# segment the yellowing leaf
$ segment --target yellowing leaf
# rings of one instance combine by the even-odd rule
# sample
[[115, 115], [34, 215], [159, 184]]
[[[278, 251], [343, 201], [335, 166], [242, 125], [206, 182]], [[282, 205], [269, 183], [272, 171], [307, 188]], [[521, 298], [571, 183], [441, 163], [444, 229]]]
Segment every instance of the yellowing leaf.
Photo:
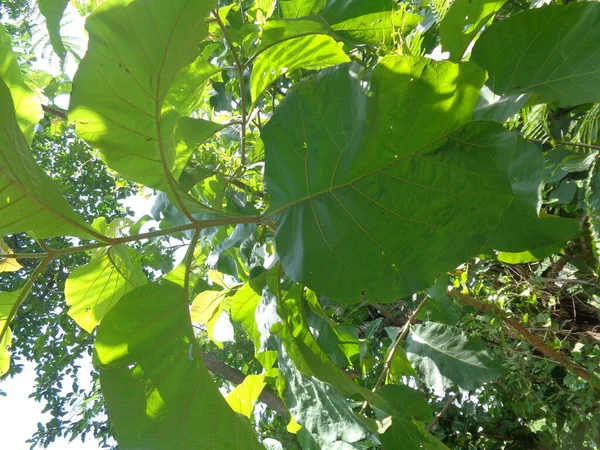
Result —
[[4, 292], [0, 293], [0, 376], [4, 375], [8, 370], [10, 365], [10, 354], [9, 349], [12, 339], [12, 334], [10, 329], [8, 326], [8, 321], [10, 320], [12, 311], [19, 299], [22, 290], [18, 290], [13, 292]]
[[0, 273], [5, 272], [14, 272], [20, 270], [22, 267], [15, 258], [3, 258], [2, 255], [13, 254], [12, 250], [8, 247], [2, 238], [0, 238]]
[[241, 384], [240, 384], [226, 396], [226, 400], [232, 409], [236, 412], [249, 418], [251, 417], [257, 400], [266, 384], [264, 380], [265, 374], [259, 375], [248, 375]]
[[207, 324], [217, 311], [223, 299], [229, 294], [229, 290], [219, 291], [212, 291], [208, 290], [200, 293], [195, 297], [191, 307], [191, 317], [193, 323], [202, 324]]

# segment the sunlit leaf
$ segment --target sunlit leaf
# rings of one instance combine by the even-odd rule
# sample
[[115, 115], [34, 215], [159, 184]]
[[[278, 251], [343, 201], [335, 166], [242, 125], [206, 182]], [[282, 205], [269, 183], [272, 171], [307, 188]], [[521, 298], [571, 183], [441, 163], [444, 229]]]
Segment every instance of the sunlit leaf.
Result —
[[70, 307], [68, 313], [84, 330], [91, 333], [96, 326], [111, 308], [115, 306], [123, 295], [146, 282], [146, 278], [141, 269], [135, 266], [130, 257], [126, 247], [118, 246], [111, 248], [101, 256], [94, 259], [86, 265], [76, 268], [69, 276], [65, 284], [65, 300]]
[[12, 334], [8, 322], [14, 312], [13, 310], [17, 303], [21, 294], [22, 290], [19, 290], [11, 292], [0, 292], [0, 373], [0, 377], [4, 375], [8, 370], [10, 366], [10, 348], [12, 340]]
[[259, 55], [255, 62], [250, 79], [250, 88], [252, 101], [256, 102], [263, 91], [274, 81], [284, 74], [299, 68], [315, 70], [349, 61], [349, 58], [333, 38], [323, 35], [309, 35], [288, 40], [272, 46]]
[[95, 356], [100, 366], [100, 377], [103, 393], [119, 445], [124, 448], [154, 449], [177, 448], [200, 448], [210, 450], [241, 450], [261, 448], [250, 423], [233, 412], [217, 388], [205, 366], [191, 325], [186, 296], [182, 288], [171, 282], [162, 282], [143, 285], [125, 295], [108, 313], [99, 326], [95, 348]]
[[205, 19], [214, 5], [212, 1], [198, 1], [176, 0], [169, 2], [147, 2], [127, 0], [119, 4], [108, 2], [97, 7], [85, 23], [90, 35], [89, 48], [74, 79], [69, 118], [76, 122], [78, 134], [97, 150], [108, 165], [127, 178], [164, 191], [176, 193], [178, 207], [182, 207], [183, 199], [193, 203], [175, 183], [194, 148], [185, 145], [180, 148], [173, 132], [180, 133], [177, 108], [186, 113], [195, 107], [196, 100], [189, 98], [195, 91], [191, 77], [196, 75], [199, 85], [205, 81], [206, 73], [195, 65], [177, 78], [179, 71], [195, 60], [198, 54], [198, 45], [207, 33]]
[[[27, 144], [31, 144], [34, 132], [34, 128], [41, 118], [43, 114], [39, 98], [23, 81], [21, 72], [15, 55], [12, 50], [12, 43], [10, 37], [3, 27], [0, 23], [0, 76], [8, 86], [12, 99], [18, 124], [25, 137]], [[3, 116], [3, 121], [11, 120], [3, 113]], [[6, 99], [2, 99], [2, 103], [6, 103]], [[4, 109], [8, 106], [3, 105]], [[3, 129], [2, 133], [7, 132]]]
[[7, 245], [1, 237], [0, 239], [0, 273], [5, 272], [14, 272], [20, 270], [22, 267], [15, 258], [8, 258], [2, 256], [7, 255], [14, 253]]
[[423, 18], [419, 15], [407, 13], [404, 8], [397, 6], [393, 0], [329, 0], [321, 15], [336, 33], [342, 37], [354, 43], [375, 45], [385, 47], [394, 43], [398, 35], [405, 36], [416, 27]]
[[237, 413], [250, 418], [254, 410], [254, 407], [263, 389], [266, 385], [264, 380], [265, 374], [260, 375], [247, 375], [243, 382], [237, 386], [226, 396], [226, 400], [230, 407]]
[[90, 229], [74, 212], [51, 179], [36, 163], [27, 144], [26, 140], [17, 123], [10, 91], [4, 81], [0, 77], [0, 150], [0, 236], [32, 230], [39, 239], [63, 235], [102, 239], [102, 236]]
[[481, 29], [496, 13], [504, 4], [508, 0], [456, 0], [452, 4], [440, 24], [440, 40], [444, 50], [449, 51], [451, 60], [456, 61], [460, 60], [470, 44]]
[[221, 303], [226, 296], [231, 294], [229, 290], [217, 291], [208, 290], [200, 293], [195, 297], [191, 307], [191, 316], [192, 322], [199, 324], [204, 324], [208, 323], [218, 309]]

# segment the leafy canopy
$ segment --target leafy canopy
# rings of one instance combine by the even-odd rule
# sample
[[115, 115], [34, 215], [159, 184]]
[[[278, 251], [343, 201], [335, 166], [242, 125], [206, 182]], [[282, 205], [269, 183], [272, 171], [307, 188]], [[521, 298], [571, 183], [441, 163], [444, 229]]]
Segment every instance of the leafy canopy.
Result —
[[[570, 338], [545, 340], [537, 331], [557, 332], [582, 313], [600, 320], [596, 274], [600, 231], [597, 163], [600, 124], [600, 3], [582, 2], [532, 8], [502, 1], [436, 1], [426, 4], [385, 0], [244, 0], [236, 2], [203, 0], [72, 2], [39, 0], [38, 7], [46, 22], [49, 44], [63, 64], [73, 48], [61, 34], [62, 16], [74, 6], [84, 17], [89, 42], [73, 76], [51, 77], [12, 49], [25, 32], [6, 23], [0, 30], [0, 238], [0, 271], [6, 281], [0, 293], [0, 375], [10, 372], [12, 331], [31, 298], [41, 293], [40, 282], [65, 261], [64, 298], [55, 303], [81, 328], [86, 339], [68, 335], [79, 350], [93, 343], [94, 376], [109, 417], [105, 428], [94, 432], [107, 446], [111, 435], [122, 449], [234, 449], [267, 448], [342, 449], [489, 448], [508, 445], [590, 448], [600, 437], [590, 426], [594, 401], [579, 399], [587, 389], [596, 396], [598, 350], [593, 318]], [[114, 174], [105, 197], [128, 185], [154, 192], [155, 204], [141, 219], [104, 217], [102, 208], [80, 208], [67, 190], [69, 175], [50, 176], [33, 145], [43, 107], [55, 128], [43, 133], [58, 136], [72, 123], [93, 159]], [[559, 405], [580, 402], [577, 413], [554, 410], [544, 418], [514, 398], [522, 383], [541, 396], [541, 408], [551, 409], [547, 383], [560, 385]], [[580, 289], [570, 291], [574, 319], [560, 316], [563, 283], [572, 282]], [[90, 422], [68, 430], [73, 437], [90, 432]], [[64, 155], [75, 137], [53, 150]], [[15, 340], [16, 354], [26, 354], [27, 345]], [[545, 374], [542, 384], [531, 380], [535, 371]], [[68, 94], [68, 112], [56, 103]], [[447, 50], [449, 60], [432, 57]], [[13, 14], [27, 14], [12, 4]]]

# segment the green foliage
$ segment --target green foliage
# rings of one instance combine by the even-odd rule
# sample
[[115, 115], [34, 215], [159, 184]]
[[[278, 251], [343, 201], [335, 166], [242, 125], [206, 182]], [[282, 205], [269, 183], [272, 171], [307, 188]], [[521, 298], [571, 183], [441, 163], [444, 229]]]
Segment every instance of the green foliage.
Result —
[[[58, 436], [96, 436], [106, 448], [114, 436], [120, 448], [292, 449], [595, 448], [600, 442], [597, 426], [600, 302], [598, 132], [600, 11], [598, 3], [551, 4], [540, 8], [508, 1], [398, 2], [387, 0], [106, 1], [72, 3], [85, 18], [90, 44], [73, 77], [37, 68], [35, 44], [25, 45], [33, 7], [22, 1], [1, 6], [0, 60], [0, 374], [17, 375], [23, 358], [37, 362], [39, 375], [34, 398], [45, 401], [53, 418], [32, 437], [31, 444], [47, 446]], [[39, 1], [50, 43], [62, 62], [71, 50], [59, 29], [66, 1]], [[117, 201], [152, 190], [155, 205], [135, 222]], [[94, 370], [90, 389], [79, 387], [78, 364], [93, 352]], [[451, 53], [448, 62], [432, 59], [443, 51]], [[67, 95], [68, 114], [58, 106]], [[62, 381], [74, 385], [65, 396]], [[22, 28], [8, 22], [23, 19]]]

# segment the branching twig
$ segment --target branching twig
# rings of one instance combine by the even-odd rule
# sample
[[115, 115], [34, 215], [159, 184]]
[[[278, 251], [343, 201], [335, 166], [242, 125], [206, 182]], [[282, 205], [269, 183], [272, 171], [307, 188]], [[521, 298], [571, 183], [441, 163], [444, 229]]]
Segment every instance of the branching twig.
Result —
[[[391, 368], [391, 363], [400, 345], [407, 336], [411, 326], [420, 312], [426, 304], [427, 298], [425, 298], [417, 307], [406, 322], [402, 330], [389, 350], [385, 360], [383, 369], [372, 391], [375, 392], [383, 385], [388, 375]], [[368, 406], [368, 402], [365, 401], [362, 406], [360, 414], [363, 414], [366, 410]]]
[[244, 68], [234, 47], [231, 39], [225, 25], [219, 15], [217, 9], [212, 13], [222, 32], [227, 45], [231, 51], [237, 71], [240, 91], [240, 106], [242, 118], [241, 122], [240, 139], [240, 151], [241, 167], [245, 166], [246, 162], [246, 128], [247, 124], [246, 109], [246, 98], [244, 78]]
[[458, 394], [454, 394], [448, 401], [443, 408], [434, 418], [431, 423], [427, 426], [426, 431], [430, 432], [433, 428], [443, 417], [448, 411], [458, 396]]
[[511, 327], [515, 330], [533, 346], [551, 360], [561, 365], [587, 381], [591, 381], [592, 377], [584, 368], [574, 363], [562, 353], [552, 348], [537, 336], [532, 333], [519, 322], [515, 319], [506, 316], [504, 312], [499, 308], [491, 304], [483, 302], [473, 297], [457, 291], [450, 291], [449, 295], [483, 312], [489, 312], [501, 318], [503, 322]]
[[2, 254], [3, 259], [11, 258], [16, 259], [29, 259], [44, 258], [53, 259], [65, 255], [131, 242], [173, 234], [179, 232], [191, 230], [201, 230], [207, 228], [226, 225], [232, 225], [244, 223], [258, 223], [260, 219], [258, 216], [233, 216], [214, 219], [205, 220], [187, 224], [162, 230], [157, 230], [150, 232], [129, 236], [124, 236], [112, 239], [109, 243], [102, 242], [67, 248], [59, 249], [52, 249], [48, 252], [40, 253], [18, 253]]
[[[555, 140], [551, 140], [550, 142], [560, 145], [573, 146], [592, 149], [600, 150], [600, 145], [596, 145], [577, 142], [570, 142]], [[531, 138], [530, 141], [543, 144], [547, 142], [548, 142], [548, 140], [538, 139]]]

